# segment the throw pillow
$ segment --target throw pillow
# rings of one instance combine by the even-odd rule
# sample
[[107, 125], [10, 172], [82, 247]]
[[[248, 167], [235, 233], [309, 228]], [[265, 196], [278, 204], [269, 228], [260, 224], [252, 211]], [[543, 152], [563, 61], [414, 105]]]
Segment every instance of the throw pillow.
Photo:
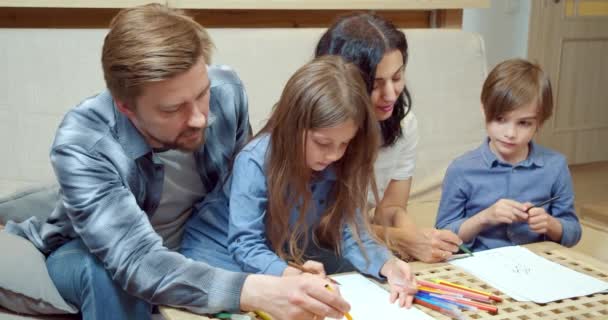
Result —
[[0, 235], [0, 251], [2, 255], [0, 266], [0, 306], [18, 313], [35, 315], [42, 314], [55, 314], [78, 313], [77, 309], [66, 302], [60, 295], [50, 277], [47, 270], [44, 255], [35, 248], [28, 240], [1, 230]]

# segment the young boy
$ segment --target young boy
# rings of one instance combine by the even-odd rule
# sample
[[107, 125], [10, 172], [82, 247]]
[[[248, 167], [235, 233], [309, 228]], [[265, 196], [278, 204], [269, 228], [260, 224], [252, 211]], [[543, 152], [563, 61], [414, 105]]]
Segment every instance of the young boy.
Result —
[[[581, 228], [573, 207], [574, 197], [571, 179], [565, 156], [534, 143], [532, 139], [545, 120], [551, 116], [553, 105], [550, 81], [538, 65], [519, 59], [503, 61], [490, 72], [483, 86], [481, 98], [488, 137], [480, 147], [454, 160], [447, 170], [443, 185], [443, 191], [435, 227], [453, 231], [474, 251], [548, 240], [557, 242], [568, 247], [575, 245], [581, 238]], [[537, 207], [532, 206], [559, 195], [559, 198], [545, 205]]]

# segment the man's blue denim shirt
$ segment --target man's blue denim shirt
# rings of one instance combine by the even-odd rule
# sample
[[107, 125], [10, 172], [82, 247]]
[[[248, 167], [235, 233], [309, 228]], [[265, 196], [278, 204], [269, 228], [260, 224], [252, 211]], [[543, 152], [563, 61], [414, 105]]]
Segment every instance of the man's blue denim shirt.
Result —
[[[503, 198], [524, 202], [538, 203], [556, 196], [561, 196], [558, 200], [544, 206], [548, 213], [559, 220], [563, 228], [561, 244], [570, 247], [575, 245], [581, 239], [581, 227], [574, 210], [574, 197], [572, 181], [565, 157], [558, 153], [531, 142], [529, 156], [523, 161], [515, 165], [503, 162], [492, 152], [487, 139], [480, 147], [467, 153], [453, 161], [447, 170], [444, 180], [441, 200], [436, 222], [437, 228], [450, 230], [457, 234], [463, 222]], [[524, 244], [546, 240], [545, 236], [531, 231], [526, 221], [510, 224], [500, 224], [489, 228], [479, 233], [468, 245], [475, 251], [483, 250], [512, 245]]]
[[[75, 238], [81, 238], [92, 253], [101, 260], [114, 280], [130, 294], [154, 304], [181, 306], [197, 312], [208, 313], [224, 310], [239, 310], [241, 289], [247, 274], [224, 271], [184, 257], [163, 247], [161, 238], [152, 228], [148, 218], [155, 214], [162, 193], [164, 168], [163, 164], [130, 121], [116, 109], [111, 94], [106, 91], [84, 101], [65, 116], [57, 132], [51, 151], [51, 161], [61, 189], [60, 200], [47, 222], [33, 218], [19, 224], [10, 223], [5, 227], [9, 231], [27, 238], [44, 253], [48, 254], [63, 244]], [[205, 131], [206, 141], [195, 154], [196, 164], [206, 191], [211, 192], [226, 176], [233, 156], [249, 138], [248, 102], [244, 88], [238, 77], [230, 68], [223, 66], [209, 66], [208, 72], [211, 83], [210, 110], [213, 121]]]

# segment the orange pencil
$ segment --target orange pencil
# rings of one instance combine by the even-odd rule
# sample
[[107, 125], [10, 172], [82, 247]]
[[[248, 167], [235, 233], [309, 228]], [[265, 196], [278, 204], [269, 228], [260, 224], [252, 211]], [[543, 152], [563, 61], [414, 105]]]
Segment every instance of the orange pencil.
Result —
[[421, 299], [417, 297], [414, 298], [414, 303], [418, 304], [430, 309], [438, 312], [447, 316], [451, 318], [459, 318], [457, 314], [456, 314], [450, 310], [445, 309], [431, 303], [424, 301]]
[[474, 307], [480, 310], [486, 311], [492, 314], [497, 314], [498, 312], [498, 307], [491, 305], [479, 302], [464, 298], [460, 298], [451, 296], [441, 296], [442, 299], [454, 301], [462, 304]]
[[417, 279], [418, 284], [427, 287], [438, 289], [445, 291], [458, 293], [463, 295], [465, 297], [480, 301], [489, 302], [490, 298], [488, 296], [461, 289], [452, 287], [445, 285], [432, 282], [425, 281], [420, 279]]
[[488, 296], [490, 299], [499, 302], [503, 301], [502, 300], [502, 298], [491, 293], [479, 290], [473, 289], [463, 286], [459, 285], [443, 280], [437, 279], [432, 280], [436, 283], [441, 284], [452, 287], [480, 294]]
[[463, 297], [463, 295], [459, 293], [451, 292], [433, 288], [431, 288], [424, 286], [419, 286], [416, 288], [420, 291], [437, 294], [444, 295], [448, 295], [458, 297]]

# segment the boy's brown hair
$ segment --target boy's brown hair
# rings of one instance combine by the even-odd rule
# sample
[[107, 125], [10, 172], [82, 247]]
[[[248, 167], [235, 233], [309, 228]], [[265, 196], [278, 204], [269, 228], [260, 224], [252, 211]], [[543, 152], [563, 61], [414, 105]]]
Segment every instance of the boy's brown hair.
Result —
[[490, 73], [484, 83], [481, 95], [481, 101], [485, 114], [486, 122], [490, 122], [507, 113], [515, 109], [536, 102], [539, 125], [541, 125], [552, 115], [553, 105], [552, 91], [550, 81], [548, 77], [538, 65], [523, 59], [512, 59], [499, 63]]

